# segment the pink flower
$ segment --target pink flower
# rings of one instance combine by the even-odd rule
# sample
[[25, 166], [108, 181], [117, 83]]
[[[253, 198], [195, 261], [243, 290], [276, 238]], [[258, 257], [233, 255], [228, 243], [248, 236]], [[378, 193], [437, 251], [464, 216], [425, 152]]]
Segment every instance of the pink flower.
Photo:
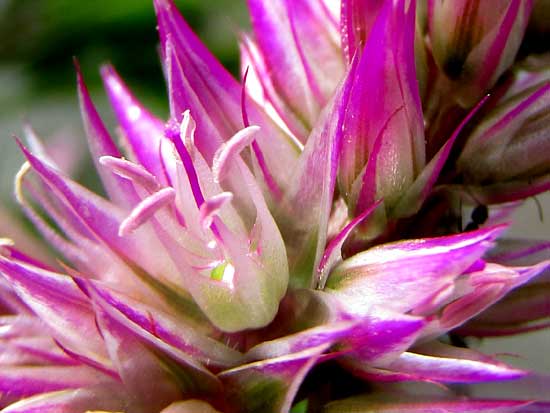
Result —
[[[524, 379], [529, 373], [470, 348], [454, 345], [465, 337], [517, 333], [546, 327], [548, 314], [541, 294], [521, 294], [546, 278], [535, 278], [550, 266], [546, 244], [508, 248], [500, 238], [508, 225], [498, 223], [514, 205], [478, 205], [466, 232], [461, 226], [461, 200], [498, 204], [494, 185], [513, 185], [504, 201], [520, 199], [546, 190], [548, 154], [535, 151], [545, 147], [547, 80], [538, 75], [517, 78], [495, 97], [477, 102], [513, 61], [531, 3], [512, 1], [503, 13], [510, 34], [498, 34], [484, 7], [448, 10], [448, 3], [428, 3], [428, 32], [416, 17], [416, 2], [341, 0], [341, 11], [330, 2], [249, 0], [253, 35], [242, 34], [243, 84], [234, 79], [197, 39], [170, 0], [155, 0], [164, 70], [169, 88], [170, 116], [166, 123], [145, 110], [109, 64], [102, 69], [103, 80], [123, 137], [123, 153], [114, 142], [95, 109], [77, 64], [77, 87], [90, 150], [107, 195], [103, 198], [70, 179], [33, 138], [20, 147], [27, 160], [16, 177], [16, 198], [29, 219], [61, 258], [51, 265], [24, 254], [9, 239], [0, 238], [0, 365], [0, 403], [4, 412], [83, 412], [204, 413], [325, 411], [476, 412], [547, 411], [549, 406], [529, 400], [460, 398], [449, 389], [420, 397], [412, 382], [446, 385]], [[452, 100], [438, 111], [432, 87], [451, 73], [440, 45], [457, 41], [473, 74], [460, 82], [452, 75]], [[435, 83], [428, 76], [420, 94], [414, 57], [436, 71]], [[460, 43], [463, 18], [477, 21], [471, 42]], [[524, 162], [513, 140], [523, 140], [533, 148]], [[511, 326], [501, 317], [515, 317]], [[502, 169], [503, 159], [515, 164]], [[441, 122], [450, 113], [449, 126]]]

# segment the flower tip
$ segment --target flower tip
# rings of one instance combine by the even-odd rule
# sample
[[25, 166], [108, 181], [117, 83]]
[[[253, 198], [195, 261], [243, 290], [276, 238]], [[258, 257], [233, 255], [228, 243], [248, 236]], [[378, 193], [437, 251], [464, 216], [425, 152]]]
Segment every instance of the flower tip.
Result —
[[170, 0], [153, 0], [153, 4], [157, 15], [164, 11], [170, 11], [171, 8], [174, 7], [174, 3]]
[[73, 65], [74, 67], [77, 74], [77, 75], [81, 73], [81, 68], [80, 63], [77, 57], [75, 56], [72, 57]]
[[20, 149], [25, 157], [26, 158], [28, 159], [29, 157], [28, 155], [32, 156], [32, 155], [27, 147], [25, 146], [20, 137], [14, 134], [13, 133], [12, 137], [17, 145]]
[[482, 228], [475, 230], [471, 231], [471, 235], [472, 234], [476, 233], [480, 235], [480, 238], [484, 238], [488, 241], [495, 241], [499, 237], [512, 225], [508, 222], [504, 222], [490, 227]]
[[82, 99], [83, 94], [84, 96], [88, 95], [88, 92], [87, 87], [85, 83], [84, 78], [79, 60], [74, 56], [73, 57], [73, 65], [75, 69], [77, 84], [77, 86], [78, 92]]
[[106, 82], [110, 79], [114, 78], [116, 80], [120, 79], [114, 67], [111, 63], [105, 63], [101, 65], [100, 70], [100, 74], [104, 82]]

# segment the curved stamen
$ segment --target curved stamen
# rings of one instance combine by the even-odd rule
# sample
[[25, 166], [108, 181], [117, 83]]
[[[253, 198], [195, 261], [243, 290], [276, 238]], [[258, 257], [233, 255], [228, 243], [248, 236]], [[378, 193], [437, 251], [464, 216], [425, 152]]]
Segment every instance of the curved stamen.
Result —
[[207, 200], [201, 205], [199, 215], [201, 224], [205, 229], [211, 227], [214, 216], [217, 216], [222, 207], [232, 200], [233, 196], [232, 192], [224, 192], [214, 196]]
[[150, 173], [142, 166], [126, 160], [109, 156], [102, 156], [99, 160], [100, 164], [104, 166], [117, 175], [137, 183], [149, 191], [154, 192], [158, 190], [160, 186], [155, 176]]
[[121, 223], [118, 232], [120, 236], [125, 236], [133, 232], [147, 221], [160, 209], [174, 202], [175, 198], [175, 191], [172, 187], [167, 187], [142, 200], [132, 211], [128, 217]]
[[239, 155], [242, 150], [253, 142], [253, 136], [260, 128], [257, 126], [248, 126], [238, 132], [219, 148], [215, 153], [212, 166], [212, 171], [216, 182], [221, 182], [226, 176], [235, 157]]
[[181, 122], [180, 131], [180, 135], [184, 142], [184, 144], [191, 156], [193, 156], [196, 148], [194, 138], [196, 127], [196, 123], [190, 114], [190, 110], [186, 110], [183, 115], [183, 118]]

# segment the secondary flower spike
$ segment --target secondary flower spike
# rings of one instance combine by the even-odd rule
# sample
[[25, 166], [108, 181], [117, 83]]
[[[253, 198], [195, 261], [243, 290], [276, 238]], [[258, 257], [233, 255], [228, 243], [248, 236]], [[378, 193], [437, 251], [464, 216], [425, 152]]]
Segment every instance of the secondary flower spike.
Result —
[[513, 63], [527, 25], [533, 4], [533, 0], [524, 0], [485, 2], [480, 2], [473, 0], [461, 0], [452, 2], [441, 0], [428, 0], [429, 26], [433, 49], [433, 55], [438, 66], [449, 79], [459, 83], [456, 88], [456, 98], [461, 104], [470, 106], [494, 85], [502, 73], [508, 69]]
[[[549, 379], [517, 366], [512, 358], [481, 353], [470, 338], [518, 334], [548, 327], [549, 241], [506, 240], [512, 214], [524, 199], [549, 190], [548, 111], [550, 59], [542, 55], [516, 61], [533, 2], [518, 0], [487, 2], [324, 0], [248, 0], [252, 33], [239, 33], [243, 79], [235, 79], [199, 40], [171, 0], [154, 0], [170, 109], [164, 120], [156, 117], [138, 99], [110, 64], [100, 71], [124, 143], [118, 147], [96, 109], [80, 68], [76, 65], [79, 102], [90, 152], [106, 195], [97, 195], [72, 179], [28, 126], [19, 145], [26, 160], [15, 178], [15, 199], [44, 240], [52, 256], [39, 260], [13, 240], [22, 234], [0, 233], [0, 413], [214, 413], [463, 412], [511, 413], [550, 412], [545, 389]], [[490, 383], [495, 390], [485, 396], [479, 383]], [[515, 398], [503, 386], [514, 380]]]

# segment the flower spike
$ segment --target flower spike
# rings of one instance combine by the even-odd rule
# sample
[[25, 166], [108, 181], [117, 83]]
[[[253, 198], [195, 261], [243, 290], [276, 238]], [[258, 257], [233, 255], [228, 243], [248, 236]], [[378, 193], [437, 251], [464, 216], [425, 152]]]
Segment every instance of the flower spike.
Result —
[[[530, 20], [535, 0], [453, 0], [247, 0], [252, 33], [240, 33], [241, 81], [235, 79], [205, 47], [170, 0], [152, 0], [157, 18], [161, 59], [168, 90], [169, 112], [157, 118], [140, 103], [111, 65], [102, 66], [101, 76], [123, 140], [120, 149], [101, 119], [75, 61], [82, 118], [92, 157], [107, 196], [94, 194], [70, 178], [80, 156], [68, 157], [72, 145], [44, 143], [28, 125], [23, 128], [28, 145], [18, 142], [25, 160], [15, 179], [15, 196], [23, 211], [49, 246], [36, 244], [9, 210], [0, 207], [0, 412], [6, 413], [179, 413], [431, 412], [550, 413], [546, 395], [549, 379], [475, 350], [472, 339], [524, 333], [549, 327], [550, 245], [547, 240], [503, 240], [523, 199], [550, 189], [548, 125], [550, 58], [531, 55], [541, 7]], [[518, 399], [508, 399], [511, 386]]]

